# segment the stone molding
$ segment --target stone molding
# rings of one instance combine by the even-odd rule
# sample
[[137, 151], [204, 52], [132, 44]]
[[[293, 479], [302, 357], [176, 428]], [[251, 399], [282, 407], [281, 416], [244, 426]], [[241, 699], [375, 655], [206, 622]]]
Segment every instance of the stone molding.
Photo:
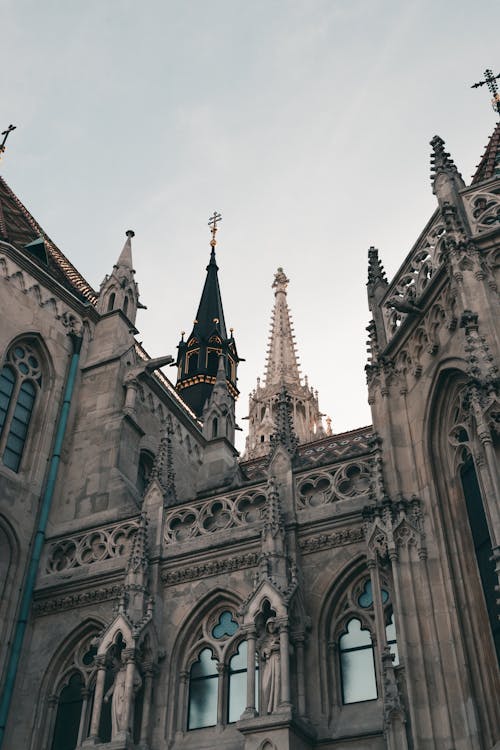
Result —
[[173, 585], [219, 574], [256, 566], [259, 559], [259, 553], [249, 553], [219, 560], [213, 560], [184, 568], [177, 568], [174, 570], [163, 570], [161, 574], [161, 579], [164, 584], [169, 585]]
[[35, 601], [33, 605], [33, 613], [35, 617], [47, 615], [63, 610], [86, 606], [100, 602], [110, 600], [115, 600], [119, 599], [123, 588], [121, 584], [115, 584], [110, 586], [88, 591], [82, 591], [57, 597]]
[[348, 545], [364, 541], [365, 535], [363, 528], [361, 526], [343, 529], [331, 533], [321, 534], [300, 539], [298, 543], [302, 553], [305, 554], [313, 553], [324, 549]]

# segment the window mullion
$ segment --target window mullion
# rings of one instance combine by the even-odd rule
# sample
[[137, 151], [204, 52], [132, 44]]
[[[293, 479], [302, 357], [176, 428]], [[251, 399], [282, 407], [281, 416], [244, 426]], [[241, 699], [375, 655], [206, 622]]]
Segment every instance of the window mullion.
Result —
[[217, 663], [218, 683], [217, 714], [217, 725], [222, 726], [227, 722], [229, 709], [228, 700], [227, 678], [228, 672], [227, 666], [223, 663], [219, 662]]

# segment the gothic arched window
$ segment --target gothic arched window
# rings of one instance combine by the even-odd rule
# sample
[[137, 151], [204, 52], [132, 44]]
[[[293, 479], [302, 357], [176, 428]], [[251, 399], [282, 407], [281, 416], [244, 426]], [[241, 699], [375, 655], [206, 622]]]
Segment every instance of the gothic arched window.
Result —
[[194, 648], [194, 655], [189, 666], [189, 674], [187, 722], [187, 729], [191, 730], [232, 723], [238, 720], [245, 709], [246, 702], [247, 648], [246, 641], [242, 639], [239, 630], [239, 625], [234, 612], [228, 609], [218, 609], [214, 615], [204, 622], [198, 643]]
[[340, 666], [342, 683], [343, 704], [359, 702], [367, 700], [377, 699], [377, 690], [373, 647], [372, 638], [369, 630], [363, 628], [360, 619], [352, 618], [346, 624], [345, 632], [339, 639]]
[[81, 675], [77, 672], [72, 675], [61, 691], [59, 697], [52, 746], [52, 750], [74, 750], [78, 744], [83, 702], [83, 694], [84, 682]]
[[5, 466], [15, 472], [19, 471], [33, 410], [37, 396], [42, 384], [42, 378], [40, 358], [34, 347], [28, 342], [21, 341], [17, 343], [8, 351], [5, 363], [0, 371], [0, 455]]
[[115, 292], [112, 292], [109, 297], [107, 311], [109, 312], [113, 310], [114, 308], [116, 296]]

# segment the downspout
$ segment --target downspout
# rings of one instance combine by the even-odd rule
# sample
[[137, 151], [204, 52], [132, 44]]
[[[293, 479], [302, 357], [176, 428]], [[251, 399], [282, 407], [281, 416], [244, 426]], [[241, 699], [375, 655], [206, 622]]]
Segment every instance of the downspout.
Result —
[[21, 601], [18, 619], [15, 628], [13, 642], [8, 662], [4, 690], [0, 704], [0, 748], [2, 747], [9, 710], [13, 694], [22, 648], [25, 633], [31, 608], [31, 603], [43, 547], [45, 539], [45, 534], [56, 482], [62, 449], [80, 356], [83, 337], [70, 332], [73, 351], [66, 382], [63, 402], [57, 425], [54, 447], [51, 458], [48, 476], [40, 507], [39, 517]]

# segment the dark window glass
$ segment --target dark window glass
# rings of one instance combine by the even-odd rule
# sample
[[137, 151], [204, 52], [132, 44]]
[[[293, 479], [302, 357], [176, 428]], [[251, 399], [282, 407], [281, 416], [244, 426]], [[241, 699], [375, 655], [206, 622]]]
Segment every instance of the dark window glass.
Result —
[[111, 311], [114, 309], [115, 301], [116, 296], [114, 292], [112, 293], [111, 293], [109, 298], [107, 312]]
[[15, 376], [10, 367], [4, 366], [0, 372], [0, 435], [1, 435], [6, 418], [11, 398], [15, 383]]
[[128, 311], [129, 301], [128, 297], [126, 296], [124, 300], [123, 309], [124, 314], [127, 315]]
[[217, 662], [213, 658], [211, 650], [207, 648], [202, 650], [197, 661], [192, 665], [190, 674], [188, 730], [217, 725], [217, 706], [218, 684]]
[[500, 609], [497, 603], [498, 595], [495, 590], [497, 582], [490, 535], [480, 490], [474, 465], [471, 458], [461, 470], [461, 478], [466, 504], [469, 522], [473, 540], [475, 553], [493, 637], [498, 661], [500, 665]]
[[217, 639], [220, 639], [234, 635], [238, 628], [238, 623], [234, 620], [230, 611], [225, 611], [220, 614], [219, 620], [212, 630], [212, 636]]
[[216, 438], [218, 434], [218, 419], [216, 416], [213, 420], [212, 425], [212, 438]]
[[154, 456], [148, 451], [141, 451], [139, 459], [137, 481], [137, 487], [141, 495], [143, 494], [148, 486], [154, 462]]
[[70, 679], [68, 684], [60, 693], [53, 737], [52, 750], [75, 750], [77, 745], [83, 700], [82, 696], [83, 682], [80, 674], [74, 674]]
[[36, 392], [34, 384], [30, 381], [24, 381], [20, 388], [18, 397], [12, 418], [3, 456], [3, 460], [6, 466], [17, 472], [19, 469], [32, 411], [35, 399]]
[[343, 703], [348, 704], [377, 698], [377, 692], [372, 641], [369, 631], [361, 628], [361, 621], [354, 617], [347, 624], [347, 631], [339, 638], [340, 662], [342, 682]]
[[244, 640], [239, 646], [238, 652], [232, 657], [229, 663], [229, 695], [228, 718], [229, 723], [239, 720], [246, 707], [247, 668], [247, 644]]

